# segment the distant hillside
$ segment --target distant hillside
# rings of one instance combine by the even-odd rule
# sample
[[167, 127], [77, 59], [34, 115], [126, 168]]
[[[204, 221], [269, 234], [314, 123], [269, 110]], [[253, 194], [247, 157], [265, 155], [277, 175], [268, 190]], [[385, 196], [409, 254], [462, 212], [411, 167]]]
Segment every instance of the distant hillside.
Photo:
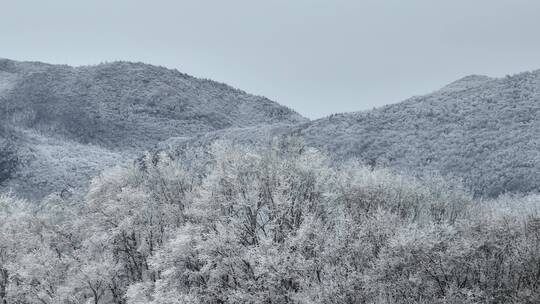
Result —
[[0, 184], [25, 192], [34, 192], [39, 195], [85, 184], [89, 178], [104, 168], [134, 156], [172, 137], [191, 137], [222, 129], [277, 124], [296, 124], [307, 120], [295, 112], [263, 97], [255, 96], [214, 81], [198, 79], [177, 71], [140, 63], [118, 62], [94, 66], [74, 67], [33, 62], [19, 62], [0, 58], [0, 120], [3, 130], [0, 134], [0, 155], [7, 153], [12, 157], [0, 164]]
[[156, 143], [174, 136], [191, 136], [225, 128], [277, 123], [298, 123], [306, 120], [295, 112], [263, 97], [254, 96], [220, 83], [195, 78], [177, 71], [140, 63], [118, 62], [94, 66], [78, 67], [16, 62], [7, 60], [0, 60], [0, 77], [9, 80], [2, 104], [1, 119], [25, 128], [29, 128], [51, 136], [61, 136], [84, 144], [89, 143], [115, 149], [131, 148], [139, 150], [151, 147]]
[[372, 166], [386, 166], [412, 174], [431, 172], [462, 179], [478, 196], [495, 196], [507, 192], [539, 192], [540, 185], [540, 71], [523, 73], [499, 79], [476, 75], [465, 77], [429, 94], [370, 111], [334, 115], [311, 122], [293, 111], [263, 97], [258, 97], [213, 81], [197, 79], [177, 71], [139, 63], [120, 62], [83, 67], [74, 67], [5, 60], [0, 61], [0, 185], [38, 196], [83, 185], [103, 168], [134, 158], [149, 149], [167, 150], [179, 153], [188, 146], [205, 146], [218, 139], [257, 144], [276, 136], [299, 136], [309, 144], [328, 152], [337, 161], [356, 157]]
[[433, 171], [460, 178], [479, 195], [495, 196], [505, 192], [527, 192], [540, 190], [540, 70], [497, 79], [481, 76], [469, 76], [455, 82], [431, 94], [412, 98], [400, 103], [383, 107], [372, 111], [333, 115], [304, 125], [293, 131], [311, 144], [328, 150], [339, 158], [358, 157], [370, 164], [388, 166], [412, 172]]
[[237, 128], [212, 132], [196, 138], [170, 140], [165, 142], [164, 148], [180, 151], [186, 147], [206, 145], [217, 139], [226, 139], [244, 143], [259, 143], [273, 136], [299, 136], [309, 144], [326, 151], [337, 161], [357, 158], [369, 165], [389, 167], [412, 174], [434, 173], [461, 180], [479, 196], [495, 196], [507, 192], [540, 192], [540, 71], [497, 79], [475, 75], [466, 77], [454, 82], [435, 92], [370, 111], [332, 115], [325, 118], [292, 126], [276, 126]]

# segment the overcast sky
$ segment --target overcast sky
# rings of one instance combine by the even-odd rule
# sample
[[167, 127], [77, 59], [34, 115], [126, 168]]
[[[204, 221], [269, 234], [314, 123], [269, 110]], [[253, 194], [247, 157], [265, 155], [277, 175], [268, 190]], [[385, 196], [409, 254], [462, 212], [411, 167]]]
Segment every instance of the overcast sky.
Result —
[[141, 61], [173, 68], [195, 76], [214, 79], [255, 94], [265, 96], [293, 108], [307, 117], [318, 118], [332, 113], [362, 110], [400, 101], [413, 95], [425, 94], [468, 74], [482, 74], [498, 76], [540, 68], [540, 0], [372, 0], [253, 0], [179, 1], [95, 0], [89, 1], [67, 0], [2, 0], [0, 15], [0, 57], [13, 59], [84, 65], [116, 60]]

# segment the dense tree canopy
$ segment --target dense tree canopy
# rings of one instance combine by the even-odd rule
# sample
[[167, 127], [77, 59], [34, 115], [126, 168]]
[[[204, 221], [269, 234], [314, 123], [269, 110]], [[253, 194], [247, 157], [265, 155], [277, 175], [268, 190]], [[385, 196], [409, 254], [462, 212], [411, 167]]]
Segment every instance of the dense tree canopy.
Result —
[[494, 201], [476, 201], [460, 185], [434, 176], [421, 179], [396, 174], [386, 169], [374, 169], [353, 161], [335, 167], [323, 154], [295, 139], [275, 140], [267, 147], [217, 142], [209, 151], [193, 149], [174, 159], [167, 155], [147, 155], [132, 165], [107, 170], [94, 180], [81, 201], [50, 195], [39, 204], [29, 203], [10, 194], [0, 195], [0, 299], [6, 303], [148, 303], [160, 304], [183, 303], [533, 303], [540, 295], [540, 238], [539, 197], [502, 197]]

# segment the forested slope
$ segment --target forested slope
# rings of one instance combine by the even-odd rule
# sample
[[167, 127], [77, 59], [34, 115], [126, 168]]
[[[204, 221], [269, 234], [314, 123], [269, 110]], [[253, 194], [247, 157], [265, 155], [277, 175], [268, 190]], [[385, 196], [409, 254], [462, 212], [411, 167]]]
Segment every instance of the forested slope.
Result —
[[364, 112], [337, 114], [303, 125], [291, 133], [303, 137], [309, 144], [329, 151], [339, 159], [358, 158], [370, 165], [388, 166], [414, 174], [423, 171], [433, 171], [460, 178], [479, 195], [495, 196], [505, 192], [527, 192], [540, 190], [540, 99], [540, 70], [497, 79], [480, 76], [466, 77], [430, 94], [409, 99], [403, 102]]
[[1, 60], [0, 71], [15, 79], [3, 95], [1, 116], [2, 120], [24, 127], [33, 129], [51, 136], [60, 136], [83, 143], [92, 143], [112, 149], [132, 148], [138, 150], [151, 147], [158, 142], [173, 136], [189, 136], [230, 127], [248, 126], [281, 122], [298, 123], [306, 120], [295, 112], [263, 97], [254, 96], [220, 83], [195, 78], [177, 71], [140, 63], [118, 62], [94, 66], [74, 67], [33, 63], [25, 63]]
[[16, 153], [15, 158], [3, 160], [2, 185], [12, 187], [25, 195], [38, 197], [54, 191], [60, 191], [86, 184], [90, 178], [107, 166], [131, 159], [160, 142], [176, 136], [192, 137], [221, 129], [280, 123], [295, 124], [307, 120], [295, 112], [263, 97], [255, 96], [214, 81], [195, 78], [177, 71], [140, 63], [118, 62], [102, 64], [95, 66], [74, 67], [33, 62], [22, 62], [0, 59], [0, 123], [4, 131], [0, 135], [0, 147], [7, 152]]
[[[213, 81], [197, 79], [177, 71], [139, 63], [118, 62], [84, 67], [74, 67], [0, 60], [0, 117], [4, 128], [10, 136], [3, 136], [0, 144], [11, 157], [16, 146], [18, 163], [2, 164], [9, 176], [20, 178], [10, 184], [26, 183], [20, 189], [62, 190], [45, 186], [54, 184], [49, 179], [64, 181], [74, 174], [74, 180], [83, 182], [114, 160], [133, 158], [149, 149], [180, 151], [187, 146], [208, 146], [217, 139], [225, 139], [246, 143], [258, 143], [274, 136], [295, 136], [326, 152], [337, 162], [356, 157], [370, 166], [388, 167], [414, 175], [436, 172], [445, 176], [461, 179], [478, 196], [495, 196], [507, 192], [534, 192], [540, 189], [540, 146], [540, 71], [528, 72], [499, 79], [475, 75], [466, 77], [430, 94], [411, 98], [403, 102], [364, 112], [337, 114], [311, 122], [289, 109], [262, 97], [254, 96]], [[76, 157], [82, 157], [80, 167], [63, 168], [62, 163], [45, 161], [51, 153], [35, 154], [45, 150], [31, 147], [37, 142], [48, 142], [43, 147], [60, 146], [85, 148], [88, 152], [66, 157], [77, 163]], [[32, 173], [45, 172], [47, 167], [54, 167], [59, 174], [28, 178]], [[73, 151], [68, 148], [58, 150]], [[6, 181], [7, 173], [2, 173]]]
[[327, 153], [338, 163], [354, 158], [372, 167], [388, 167], [411, 175], [438, 174], [453, 179], [459, 179], [477, 195], [493, 197], [508, 192], [536, 192], [540, 190], [540, 104], [540, 70], [499, 79], [475, 75], [463, 78], [427, 95], [414, 97], [402, 102], [363, 112], [336, 114], [317, 120], [294, 125], [235, 128], [211, 132], [195, 138], [172, 139], [166, 142], [168, 148], [177, 151], [189, 146], [207, 146], [217, 139], [224, 139], [242, 143], [263, 143], [264, 139], [273, 136], [289, 136], [302, 138], [307, 143]]

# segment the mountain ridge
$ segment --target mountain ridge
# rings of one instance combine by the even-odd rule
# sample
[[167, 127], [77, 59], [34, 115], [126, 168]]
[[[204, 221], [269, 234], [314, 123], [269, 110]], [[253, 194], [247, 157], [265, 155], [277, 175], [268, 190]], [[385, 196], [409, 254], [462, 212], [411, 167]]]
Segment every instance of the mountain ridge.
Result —
[[[191, 137], [226, 128], [273, 124], [295, 124], [308, 120], [292, 110], [264, 97], [252, 95], [224, 84], [205, 79], [196, 78], [178, 71], [146, 64], [121, 61], [89, 66], [74, 67], [33, 62], [21, 62], [0, 58], [0, 122], [13, 135], [9, 138], [18, 149], [18, 171], [8, 186], [17, 189], [33, 189], [39, 196], [51, 191], [61, 191], [65, 187], [53, 181], [61, 181], [65, 184], [73, 173], [75, 188], [85, 184], [91, 175], [123, 158], [132, 157], [154, 147], [159, 142], [178, 136]], [[77, 160], [57, 149], [61, 145], [66, 145], [66, 151], [78, 151], [81, 167], [75, 166]], [[58, 171], [55, 157], [68, 159], [68, 165]], [[49, 168], [55, 173], [48, 177], [42, 168]], [[57, 151], [50, 155], [43, 149], [48, 148]], [[87, 164], [96, 164], [93, 168]]]
[[[434, 173], [461, 180], [478, 196], [496, 196], [508, 192], [540, 192], [540, 128], [540, 69], [500, 78], [477, 75], [466, 76], [426, 95], [412, 97], [401, 102], [365, 111], [335, 114], [311, 121], [292, 110], [263, 97], [251, 95], [222, 83], [196, 78], [178, 71], [146, 64], [121, 61], [90, 66], [75, 67], [0, 59], [0, 98], [2, 109], [0, 113], [5, 131], [19, 149], [18, 170], [9, 184], [17, 189], [31, 189], [43, 187], [43, 193], [52, 189], [59, 191], [72, 176], [78, 187], [102, 169], [138, 155], [147, 150], [176, 152], [188, 146], [204, 146], [221, 139], [258, 144], [272, 137], [294, 136], [302, 138], [306, 143], [326, 152], [338, 161], [356, 158], [371, 166], [385, 166], [409, 173]], [[14, 144], [8, 145], [6, 136], [0, 132], [0, 153], [3, 145], [11, 156]], [[44, 172], [41, 168], [50, 168], [53, 176], [32, 176], [37, 172]], [[59, 164], [54, 157], [63, 157], [69, 165], [58, 169]], [[77, 158], [69, 154], [81, 154], [81, 166], [77, 167]], [[68, 154], [63, 155], [60, 148], [64, 145]], [[51, 184], [49, 178], [60, 182]]]
[[[220, 83], [198, 79], [176, 71], [139, 63], [116, 62], [93, 66], [73, 67], [65, 66], [19, 63], [16, 73], [21, 74], [4, 97], [5, 110], [3, 119], [13, 118], [17, 123], [53, 135], [60, 133], [66, 137], [80, 142], [104, 145], [110, 148], [116, 148], [120, 145], [129, 148], [148, 148], [160, 141], [178, 135], [192, 135], [234, 126], [244, 126], [265, 123], [287, 122], [295, 123], [307, 120], [294, 111], [262, 97], [254, 96]], [[0, 69], [7, 64], [0, 64]]]
[[189, 146], [209, 146], [213, 141], [226, 139], [245, 144], [264, 144], [264, 137], [281, 136], [300, 137], [309, 145], [326, 152], [338, 163], [352, 159], [357, 159], [372, 167], [388, 167], [408, 175], [439, 175], [462, 182], [477, 196], [495, 197], [505, 193], [540, 192], [540, 133], [540, 69], [501, 78], [473, 75], [464, 77], [426, 95], [412, 97], [401, 102], [363, 111], [335, 114], [322, 118], [288, 127], [244, 128], [230, 129], [208, 133], [204, 136], [179, 140], [162, 148], [176, 154]]
[[384, 106], [370, 111], [356, 112], [334, 115], [310, 122], [294, 132], [317, 147], [329, 150], [343, 158], [357, 157], [369, 163], [390, 166], [409, 171], [425, 169], [464, 179], [478, 195], [496, 196], [502, 193], [540, 191], [540, 179], [536, 173], [540, 170], [540, 69], [501, 78], [471, 76], [463, 78], [429, 94], [413, 97], [399, 103]]

